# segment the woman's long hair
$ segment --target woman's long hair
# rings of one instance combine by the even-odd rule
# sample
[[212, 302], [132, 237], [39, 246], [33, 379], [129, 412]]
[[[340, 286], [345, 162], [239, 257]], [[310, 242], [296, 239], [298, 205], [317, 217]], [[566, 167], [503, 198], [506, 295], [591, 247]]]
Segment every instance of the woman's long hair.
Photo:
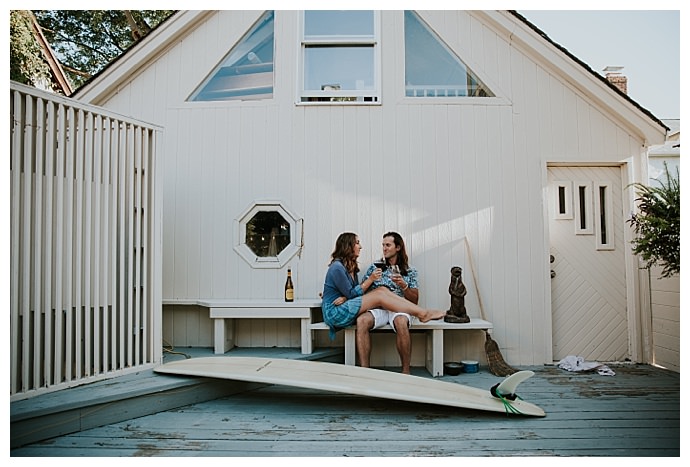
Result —
[[339, 259], [343, 264], [348, 272], [357, 274], [359, 270], [357, 259], [354, 254], [354, 247], [357, 241], [357, 234], [350, 232], [344, 232], [339, 235], [336, 241], [335, 248], [331, 255], [331, 260], [330, 264]]
[[394, 239], [394, 243], [399, 249], [397, 253], [397, 258], [396, 263], [399, 267], [401, 275], [405, 276], [407, 274], [409, 267], [409, 261], [405, 246], [404, 240], [400, 234], [396, 232], [386, 232], [382, 238], [391, 237]]

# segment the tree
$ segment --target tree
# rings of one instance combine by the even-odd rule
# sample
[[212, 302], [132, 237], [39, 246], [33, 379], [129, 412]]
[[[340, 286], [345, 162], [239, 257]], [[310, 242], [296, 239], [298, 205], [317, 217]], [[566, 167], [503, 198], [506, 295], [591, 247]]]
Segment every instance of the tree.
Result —
[[50, 70], [43, 58], [42, 51], [34, 33], [32, 23], [31, 12], [27, 10], [10, 10], [10, 80], [16, 81], [28, 85], [35, 86], [41, 81], [47, 81], [50, 77]]
[[676, 168], [676, 177], [671, 176], [665, 164], [666, 183], [658, 179], [660, 187], [652, 187], [637, 183], [633, 185], [637, 190], [639, 212], [633, 215], [629, 221], [635, 231], [637, 237], [632, 240], [633, 252], [641, 256], [649, 268], [656, 264], [663, 268], [661, 277], [669, 277], [680, 273], [680, 187], [679, 172]]
[[173, 10], [38, 10], [34, 12], [46, 38], [60, 60], [65, 71], [77, 88], [91, 77], [101, 70], [173, 13]]

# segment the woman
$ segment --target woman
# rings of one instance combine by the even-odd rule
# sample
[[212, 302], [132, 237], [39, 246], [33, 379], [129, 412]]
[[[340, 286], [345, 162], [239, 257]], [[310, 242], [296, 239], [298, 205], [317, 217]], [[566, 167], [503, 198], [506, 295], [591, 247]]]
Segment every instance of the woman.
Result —
[[352, 325], [359, 314], [370, 309], [379, 308], [399, 311], [415, 316], [422, 322], [443, 318], [447, 312], [438, 310], [426, 310], [399, 296], [386, 287], [378, 287], [367, 293], [372, 284], [382, 276], [382, 270], [377, 268], [366, 280], [359, 284], [358, 277], [359, 270], [357, 261], [362, 248], [358, 236], [350, 232], [345, 232], [338, 236], [325, 279], [322, 301], [322, 310], [325, 323], [330, 327], [330, 339], [334, 339], [336, 330]]

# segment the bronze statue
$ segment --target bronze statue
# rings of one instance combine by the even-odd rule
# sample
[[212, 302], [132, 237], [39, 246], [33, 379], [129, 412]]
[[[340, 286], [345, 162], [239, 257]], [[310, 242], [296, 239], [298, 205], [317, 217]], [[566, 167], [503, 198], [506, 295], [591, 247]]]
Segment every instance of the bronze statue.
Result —
[[464, 298], [467, 293], [466, 288], [462, 281], [462, 269], [457, 266], [451, 267], [451, 278], [449, 288], [449, 293], [451, 296], [451, 303], [450, 308], [444, 318], [444, 321], [450, 323], [466, 323], [470, 322], [470, 319], [466, 312]]

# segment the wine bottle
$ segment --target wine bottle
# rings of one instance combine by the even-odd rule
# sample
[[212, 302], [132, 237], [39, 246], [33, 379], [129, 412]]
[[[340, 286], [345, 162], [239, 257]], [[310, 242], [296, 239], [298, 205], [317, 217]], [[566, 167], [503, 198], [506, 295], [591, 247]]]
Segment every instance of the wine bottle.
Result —
[[289, 267], [287, 273], [287, 278], [285, 284], [284, 294], [284, 298], [286, 302], [294, 302], [294, 287], [292, 279], [291, 269]]

